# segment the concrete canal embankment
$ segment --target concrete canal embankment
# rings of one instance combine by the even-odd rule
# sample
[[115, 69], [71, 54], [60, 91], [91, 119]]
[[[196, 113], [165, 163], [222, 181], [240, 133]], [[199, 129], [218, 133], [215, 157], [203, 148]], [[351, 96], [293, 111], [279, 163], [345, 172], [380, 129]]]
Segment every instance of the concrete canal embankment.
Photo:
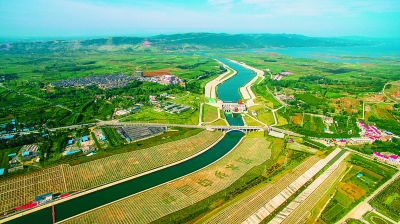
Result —
[[[200, 154], [188, 160], [172, 166], [123, 182], [101, 189], [95, 190], [85, 195], [74, 198], [54, 206], [55, 214], [55, 221], [58, 222], [80, 214], [128, 196], [151, 188], [181, 177], [200, 169], [212, 163], [225, 155], [241, 140], [244, 135], [242, 132], [234, 131], [228, 133], [219, 141], [207, 150]], [[10, 221], [6, 223], [52, 223], [52, 207], [48, 207], [28, 214], [20, 214], [12, 220], [1, 220], [3, 222]]]

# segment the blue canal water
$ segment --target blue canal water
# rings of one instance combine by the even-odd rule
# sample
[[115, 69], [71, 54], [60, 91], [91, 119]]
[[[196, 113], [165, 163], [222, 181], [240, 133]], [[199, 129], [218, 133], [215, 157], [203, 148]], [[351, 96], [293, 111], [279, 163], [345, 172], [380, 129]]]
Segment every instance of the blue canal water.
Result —
[[[233, 131], [227, 133], [218, 143], [208, 150], [196, 157], [176, 165], [121, 183], [83, 196], [55, 205], [56, 220], [57, 222], [79, 214], [103, 205], [145, 190], [178, 178], [198, 170], [216, 161], [228, 153], [241, 140], [245, 133], [238, 131]], [[15, 223], [22, 224], [31, 223], [52, 224], [52, 211], [50, 207], [30, 214], [28, 214], [8, 222], [6, 223]]]
[[247, 83], [253, 78], [254, 78], [255, 74], [254, 72], [241, 66], [226, 59], [220, 58], [216, 59], [220, 61], [233, 69], [237, 71], [237, 74], [223, 83], [218, 86], [218, 92], [217, 90], [218, 99], [219, 99], [225, 102], [237, 102], [241, 97], [239, 93], [239, 88], [243, 86]]
[[244, 122], [241, 114], [240, 113], [236, 113], [226, 114], [225, 112], [225, 117], [230, 126], [244, 126]]

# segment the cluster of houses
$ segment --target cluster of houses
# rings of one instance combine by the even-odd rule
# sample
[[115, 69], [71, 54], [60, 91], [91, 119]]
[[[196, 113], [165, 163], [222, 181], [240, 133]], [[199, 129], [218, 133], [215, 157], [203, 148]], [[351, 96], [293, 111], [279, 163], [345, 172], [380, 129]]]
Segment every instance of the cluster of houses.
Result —
[[51, 86], [62, 87], [82, 87], [96, 85], [100, 88], [105, 89], [109, 89], [123, 87], [127, 85], [130, 81], [134, 80], [134, 77], [125, 75], [121, 73], [121, 74], [104, 75], [92, 76], [91, 76], [80, 78], [64, 80], [57, 82], [52, 83], [50, 84]]
[[373, 155], [375, 157], [380, 160], [387, 162], [390, 162], [395, 164], [400, 165], [400, 160], [398, 156], [394, 154], [390, 155], [391, 156], [384, 155], [378, 152], [374, 152]]
[[376, 140], [386, 141], [391, 140], [391, 139], [393, 135], [391, 132], [386, 131], [382, 132], [378, 130], [378, 128], [373, 125], [367, 125], [361, 121], [359, 121], [358, 120], [357, 125], [361, 130], [360, 135], [361, 135], [363, 140], [367, 142], [369, 138], [371, 143], [375, 141]]
[[283, 71], [281, 72], [274, 77], [274, 80], [280, 81], [282, 79], [284, 78], [282, 77], [293, 74], [292, 72], [287, 71]]
[[184, 86], [184, 82], [183, 80], [179, 78], [169, 74], [165, 74], [165, 75], [149, 77], [134, 77], [137, 79], [144, 82], [151, 82], [160, 84], [164, 85], [168, 85], [172, 84]]

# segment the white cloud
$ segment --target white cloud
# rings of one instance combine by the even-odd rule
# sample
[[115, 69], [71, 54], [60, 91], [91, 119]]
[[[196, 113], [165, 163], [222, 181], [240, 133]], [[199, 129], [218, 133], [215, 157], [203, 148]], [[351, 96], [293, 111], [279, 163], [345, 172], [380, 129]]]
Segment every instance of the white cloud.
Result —
[[382, 0], [378, 1], [366, 0], [326, 0], [241, 0], [241, 4], [251, 7], [255, 10], [266, 10], [275, 15], [309, 16], [330, 15], [353, 16], [363, 12], [395, 12], [400, 10], [400, 0]]
[[232, 0], [207, 0], [208, 4], [214, 7], [215, 8], [219, 9], [226, 12], [233, 8], [234, 4], [234, 1]]

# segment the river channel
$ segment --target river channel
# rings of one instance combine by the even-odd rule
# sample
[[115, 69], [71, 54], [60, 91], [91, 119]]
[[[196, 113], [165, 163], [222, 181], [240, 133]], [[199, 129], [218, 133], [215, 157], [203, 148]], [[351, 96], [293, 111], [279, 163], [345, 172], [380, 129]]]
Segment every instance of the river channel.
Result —
[[[237, 74], [232, 77], [225, 82], [219, 85], [217, 93], [219, 99], [225, 102], [238, 102], [238, 100], [242, 98], [239, 92], [239, 88], [243, 86], [248, 83], [251, 79], [255, 77], [255, 73], [251, 70], [247, 69], [242, 66], [232, 62], [229, 60], [221, 58], [216, 59], [233, 69], [237, 71]], [[244, 126], [244, 122], [241, 114], [237, 113], [225, 113], [226, 120], [227, 120], [230, 126]]]
[[[227, 133], [220, 141], [208, 150], [201, 154], [191, 159], [176, 165], [127, 181], [74, 199], [55, 205], [55, 213], [56, 221], [58, 222], [68, 218], [117, 200], [151, 188], [181, 177], [196, 171], [216, 161], [225, 155], [234, 148], [237, 143], [241, 140], [244, 135], [242, 132], [237, 131], [233, 131]], [[17, 224], [33, 223], [52, 224], [52, 209], [50, 207], [20, 217], [6, 223], [19, 223]]]

